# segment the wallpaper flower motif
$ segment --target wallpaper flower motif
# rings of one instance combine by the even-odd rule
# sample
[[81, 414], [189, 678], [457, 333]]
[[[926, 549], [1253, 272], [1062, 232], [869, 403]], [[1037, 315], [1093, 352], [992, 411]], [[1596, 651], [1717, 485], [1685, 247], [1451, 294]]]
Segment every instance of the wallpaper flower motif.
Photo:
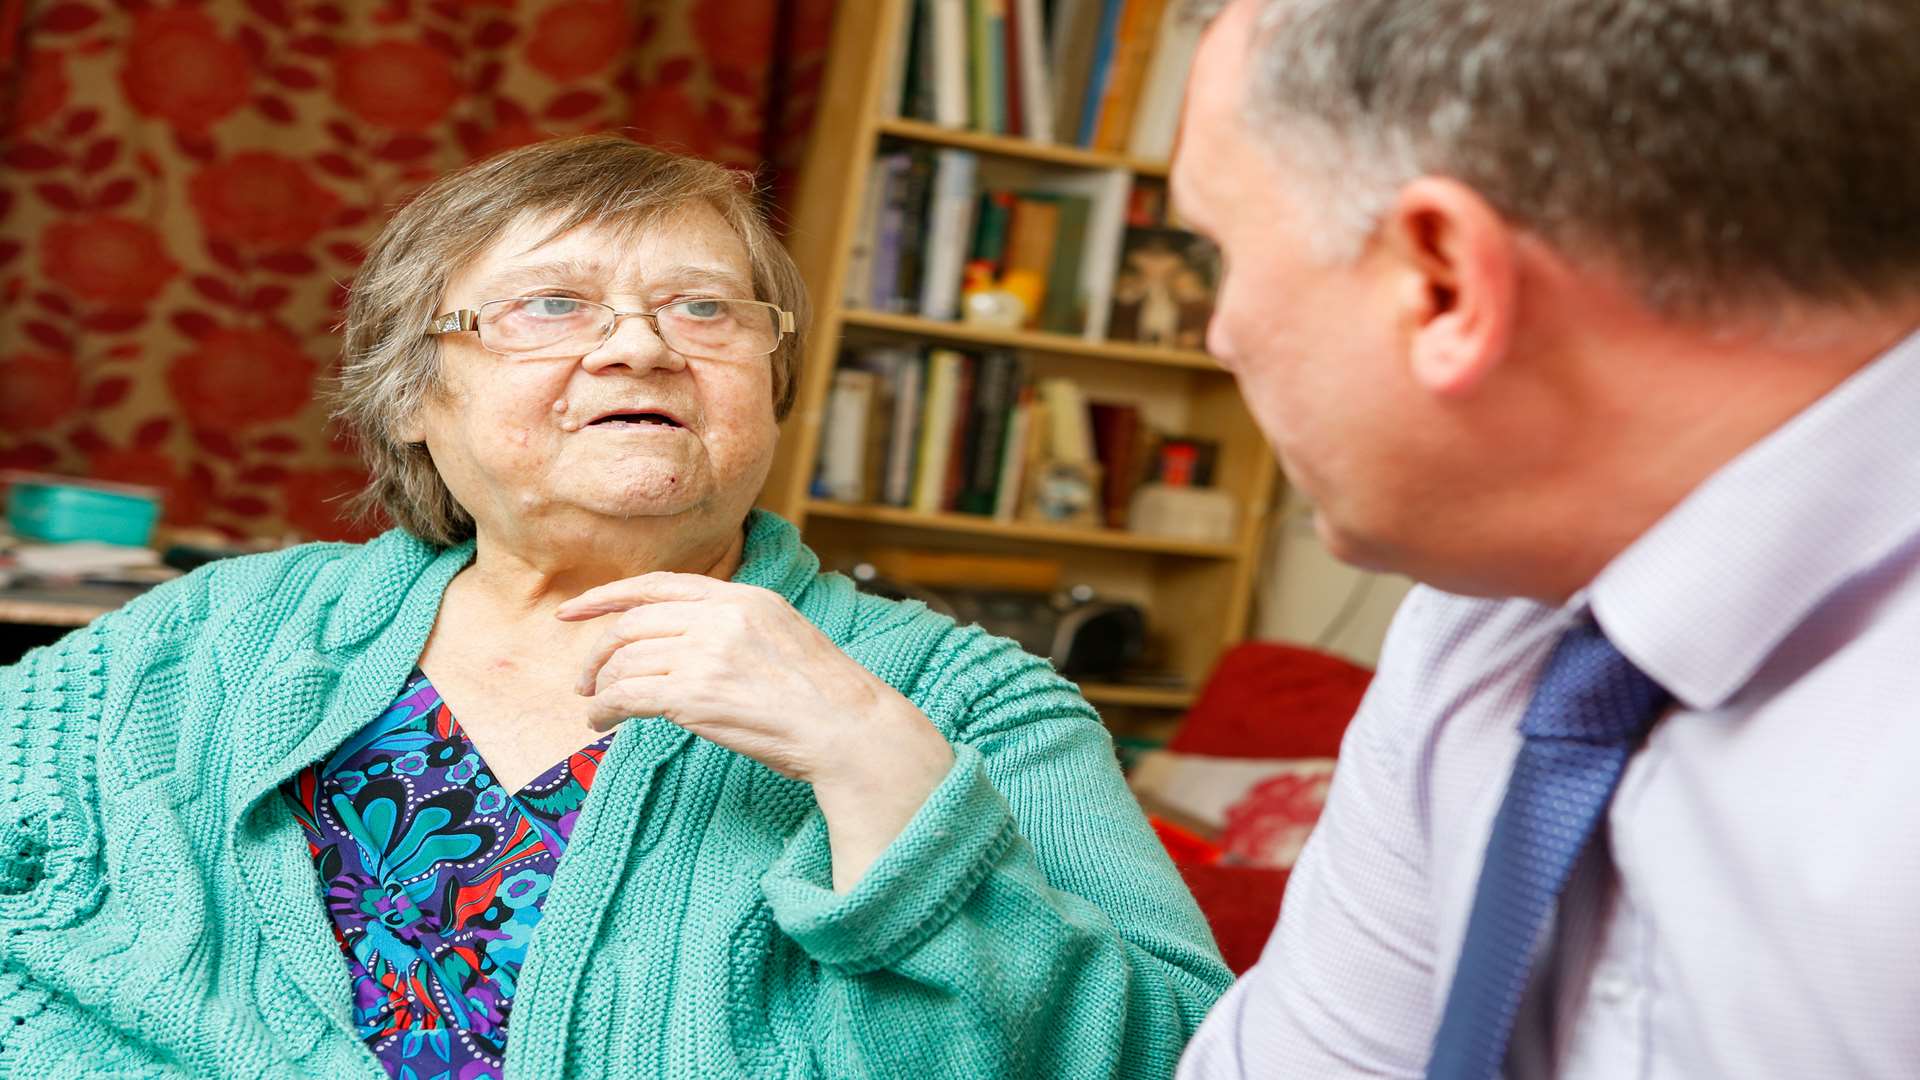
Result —
[[365, 481], [352, 449], [328, 426], [319, 391], [334, 366], [345, 288], [386, 213], [435, 176], [473, 159], [550, 136], [611, 129], [758, 173], [777, 204], [788, 194], [812, 117], [834, 0], [60, 0], [28, 5], [16, 46], [0, 46], [0, 466], [45, 469], [156, 486], [167, 492], [166, 520], [248, 534], [363, 535], [339, 519], [339, 501]]

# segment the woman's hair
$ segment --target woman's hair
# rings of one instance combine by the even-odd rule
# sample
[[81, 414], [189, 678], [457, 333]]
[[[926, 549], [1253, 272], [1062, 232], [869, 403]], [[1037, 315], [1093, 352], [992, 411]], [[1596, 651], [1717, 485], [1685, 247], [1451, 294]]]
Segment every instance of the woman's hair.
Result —
[[640, 145], [613, 134], [551, 140], [509, 151], [448, 174], [424, 189], [395, 215], [376, 239], [351, 288], [345, 323], [342, 367], [332, 399], [333, 412], [358, 442], [371, 474], [370, 485], [351, 502], [360, 514], [383, 509], [393, 522], [423, 540], [445, 547], [473, 537], [475, 524], [444, 484], [424, 444], [404, 441], [396, 434], [440, 388], [437, 339], [426, 334], [451, 278], [488, 248], [507, 228], [527, 217], [550, 221], [549, 239], [587, 223], [639, 231], [695, 203], [706, 202], [730, 225], [749, 251], [754, 297], [793, 312], [801, 332], [786, 335], [771, 358], [774, 416], [783, 420], [791, 407], [809, 313], [805, 287], [796, 266], [762, 215], [750, 177], [713, 163]]

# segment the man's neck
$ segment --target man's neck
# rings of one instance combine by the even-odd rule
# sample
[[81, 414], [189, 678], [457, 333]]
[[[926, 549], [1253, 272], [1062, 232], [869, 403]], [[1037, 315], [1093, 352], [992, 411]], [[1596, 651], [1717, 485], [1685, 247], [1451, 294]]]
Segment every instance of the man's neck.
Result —
[[1586, 476], [1573, 478], [1563, 489], [1579, 499], [1544, 499], [1556, 512], [1562, 544], [1551, 545], [1559, 556], [1540, 566], [1541, 577], [1523, 593], [1559, 603], [1587, 585], [1613, 560], [1711, 476], [1903, 341], [1920, 327], [1920, 306], [1874, 316], [1856, 312], [1801, 315], [1764, 327], [1733, 327], [1707, 331], [1614, 335], [1585, 352], [1589, 386], [1609, 388], [1589, 417], [1585, 454], [1573, 467]]
[[1575, 594], [1713, 474], [1920, 329], [1920, 299], [1875, 310], [1824, 309], [1766, 313], [1747, 320], [1685, 325], [1646, 309], [1628, 289], [1570, 276], [1543, 290], [1515, 340], [1513, 372], [1468, 420], [1473, 430], [1502, 433], [1481, 458], [1456, 461], [1459, 483], [1424, 504], [1432, 513], [1414, 546], [1368, 552], [1365, 562], [1398, 570], [1449, 592], [1495, 597], [1526, 597], [1557, 604]]

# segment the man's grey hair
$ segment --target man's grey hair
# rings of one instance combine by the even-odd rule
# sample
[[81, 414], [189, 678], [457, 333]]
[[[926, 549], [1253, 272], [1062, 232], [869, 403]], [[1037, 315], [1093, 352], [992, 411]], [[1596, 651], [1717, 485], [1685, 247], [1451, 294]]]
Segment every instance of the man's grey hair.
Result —
[[1330, 215], [1322, 249], [1332, 260], [1355, 255], [1405, 182], [1425, 175], [1449, 176], [1473, 188], [1505, 217], [1568, 254], [1614, 264], [1664, 311], [1701, 313], [1795, 301], [1870, 303], [1920, 294], [1920, 3], [1915, 0], [1255, 0], [1261, 4], [1246, 109], [1275, 152], [1306, 170]]

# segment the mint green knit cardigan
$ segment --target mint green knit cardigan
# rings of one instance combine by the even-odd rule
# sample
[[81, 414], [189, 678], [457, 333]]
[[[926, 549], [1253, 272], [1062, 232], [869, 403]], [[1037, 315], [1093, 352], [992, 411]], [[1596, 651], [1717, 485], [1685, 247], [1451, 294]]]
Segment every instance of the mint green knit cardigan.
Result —
[[[786, 521], [756, 512], [737, 579], [781, 593], [850, 655], [910, 697], [956, 745], [954, 768], [851, 893], [833, 893], [825, 828], [808, 788], [658, 718], [630, 720], [611, 743], [552, 888], [511, 1010], [507, 1073], [518, 1077], [1163, 1077], [1229, 979], [1200, 914], [1122, 783], [1105, 729], [1074, 687], [1010, 643], [911, 605], [864, 595], [820, 565]], [[385, 1077], [352, 1025], [347, 966], [330, 930], [306, 843], [276, 787], [380, 713], [420, 656], [445, 585], [472, 558], [471, 544], [441, 551], [396, 531], [363, 546], [317, 545], [219, 563], [168, 584], [0, 673], [0, 1076]]]

